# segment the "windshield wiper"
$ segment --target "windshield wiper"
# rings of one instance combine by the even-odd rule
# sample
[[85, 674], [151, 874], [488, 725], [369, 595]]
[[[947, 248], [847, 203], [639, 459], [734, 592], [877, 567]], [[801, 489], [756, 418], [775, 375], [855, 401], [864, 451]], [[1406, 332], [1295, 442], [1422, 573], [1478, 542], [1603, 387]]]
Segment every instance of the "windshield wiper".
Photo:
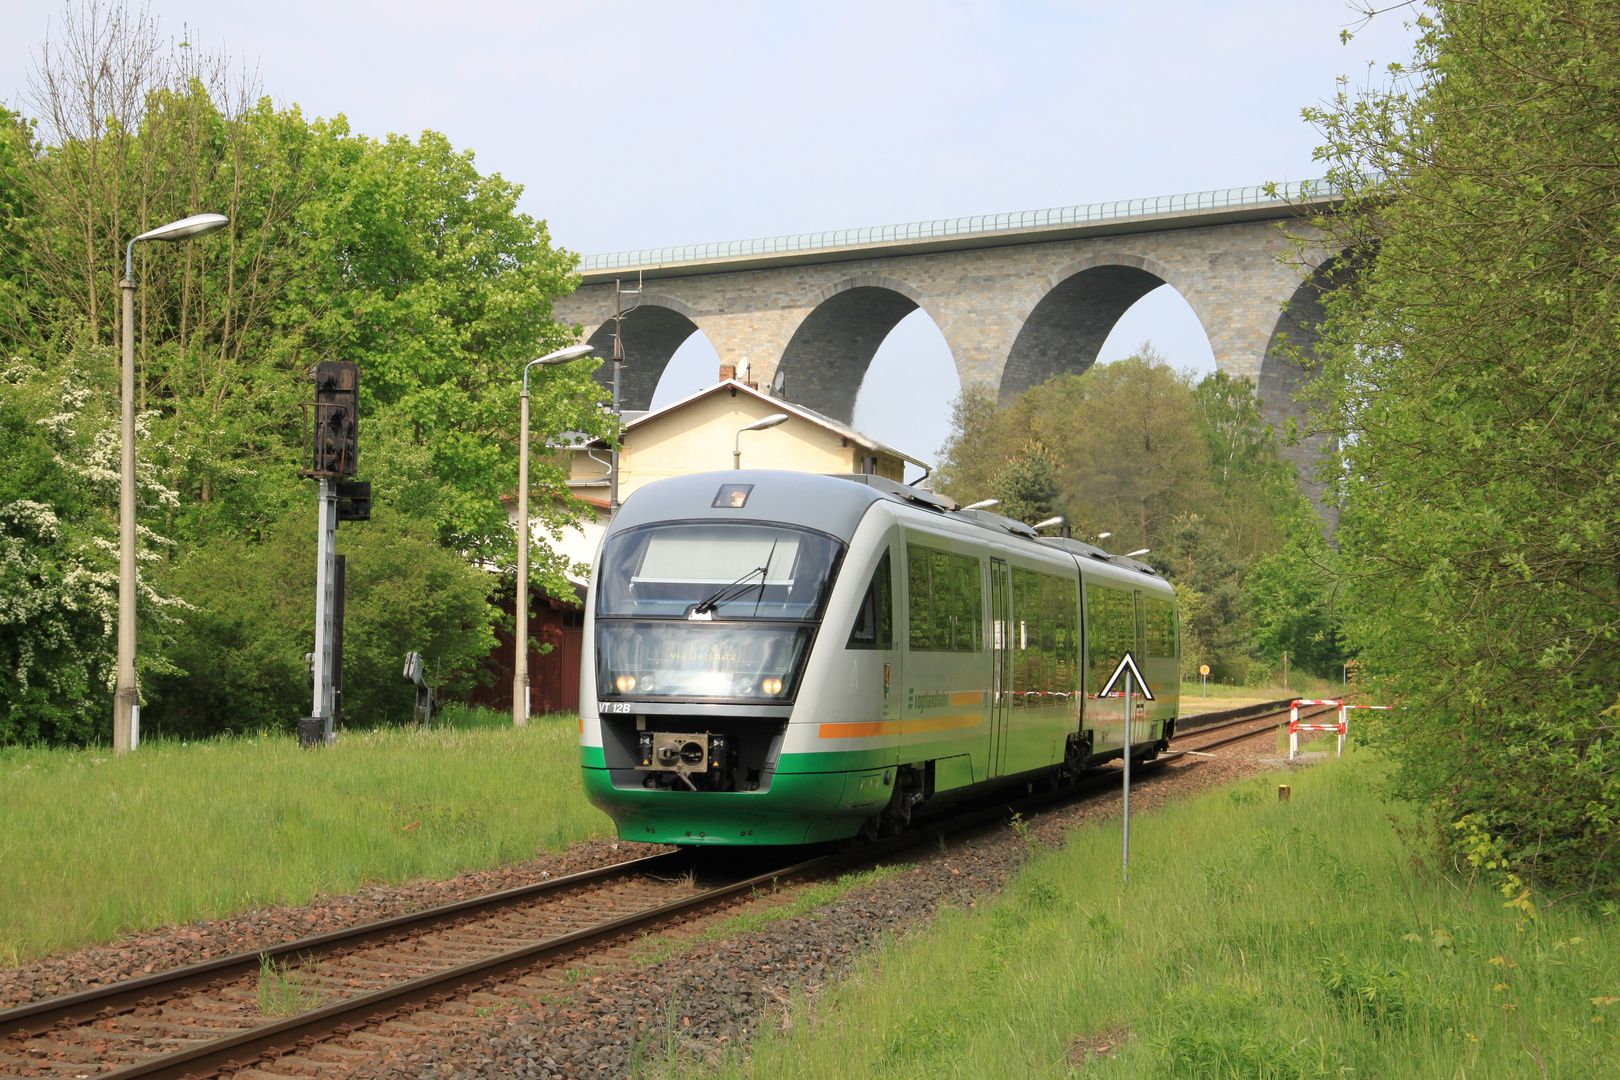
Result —
[[[752, 585], [743, 585], [756, 575], [761, 575], [760, 586], [763, 590], [767, 566], [760, 566], [749, 571], [741, 577], [717, 590], [708, 597], [692, 607], [687, 614], [687, 619], [701, 619], [712, 618], [712, 612], [721, 604], [732, 600], [746, 592]], [[731, 591], [739, 586], [744, 586], [733, 595]]]
[[764, 590], [768, 577], [768, 569], [774, 556], [778, 541], [773, 541], [766, 563], [749, 571], [734, 581], [722, 587], [705, 599], [694, 606], [688, 613], [687, 619], [711, 620], [713, 611], [721, 604], [736, 599], [746, 593], [753, 586], [745, 583], [755, 575], [760, 575], [759, 587], [762, 600]]

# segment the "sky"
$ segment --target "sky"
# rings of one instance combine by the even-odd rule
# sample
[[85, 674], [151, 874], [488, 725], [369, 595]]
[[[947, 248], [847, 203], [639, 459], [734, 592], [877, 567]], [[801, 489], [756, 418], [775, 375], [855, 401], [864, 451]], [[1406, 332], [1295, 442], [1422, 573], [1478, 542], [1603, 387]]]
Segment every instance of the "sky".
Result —
[[[582, 254], [1057, 206], [1317, 177], [1315, 131], [1300, 119], [1301, 108], [1332, 98], [1340, 75], [1363, 85], [1370, 67], [1406, 58], [1413, 35], [1402, 9], [1366, 21], [1343, 0], [1168, 0], [981, 3], [819, 0], [808, 2], [421, 0], [151, 0], [163, 32], [230, 55], [257, 72], [267, 94], [312, 116], [342, 115], [365, 134], [443, 132], [456, 147], [474, 149], [479, 168], [524, 185], [523, 210], [548, 223], [554, 243]], [[926, 461], [941, 446], [959, 383], [944, 339], [919, 311], [901, 323], [880, 349], [857, 402], [855, 426]], [[1167, 285], [1144, 298], [1120, 322], [1098, 360], [1122, 359], [1147, 339], [1177, 367], [1213, 370], [1209, 343], [1191, 308]], [[49, 26], [60, 22], [63, 0], [0, 0], [0, 100], [27, 113], [27, 79]], [[714, 380], [718, 359], [699, 333], [671, 363], [654, 403], [670, 401]]]

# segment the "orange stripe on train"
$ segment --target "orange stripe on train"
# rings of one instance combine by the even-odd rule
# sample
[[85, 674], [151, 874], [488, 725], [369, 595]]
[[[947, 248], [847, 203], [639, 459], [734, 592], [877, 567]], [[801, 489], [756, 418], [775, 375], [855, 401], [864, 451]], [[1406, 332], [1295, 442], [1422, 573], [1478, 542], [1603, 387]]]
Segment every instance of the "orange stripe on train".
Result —
[[824, 723], [819, 726], [818, 739], [865, 738], [896, 734], [917, 734], [979, 726], [982, 721], [981, 714], [975, 713], [915, 720], [835, 723]]

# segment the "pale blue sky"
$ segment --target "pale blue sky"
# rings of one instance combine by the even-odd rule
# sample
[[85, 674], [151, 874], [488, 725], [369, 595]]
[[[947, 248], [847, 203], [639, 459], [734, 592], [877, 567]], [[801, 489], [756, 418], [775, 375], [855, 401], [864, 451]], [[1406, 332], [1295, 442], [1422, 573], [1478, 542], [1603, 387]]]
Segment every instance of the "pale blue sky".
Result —
[[[585, 253], [1054, 206], [1314, 177], [1314, 132], [1299, 120], [1300, 107], [1331, 97], [1340, 74], [1365, 82], [1368, 63], [1404, 59], [1411, 37], [1399, 12], [1377, 18], [1345, 46], [1338, 33], [1361, 19], [1343, 0], [968, 3], [819, 0], [815, 3], [316, 0], [153, 0], [165, 30], [231, 52], [259, 70], [267, 93], [312, 115], [346, 114], [355, 130], [375, 135], [436, 129], [477, 155], [481, 168], [525, 185], [524, 208], [549, 222], [555, 243]], [[881, 350], [857, 406], [857, 427], [929, 460], [946, 432], [957, 378], [938, 330], [920, 312], [901, 324]], [[1109, 341], [1102, 359], [1116, 359], [1148, 338], [1177, 365], [1209, 370], [1210, 348], [1189, 307], [1167, 286], [1138, 303]], [[63, 6], [58, 0], [0, 0], [0, 100], [20, 106], [32, 51]], [[713, 379], [712, 351], [695, 339], [667, 374], [661, 400]]]

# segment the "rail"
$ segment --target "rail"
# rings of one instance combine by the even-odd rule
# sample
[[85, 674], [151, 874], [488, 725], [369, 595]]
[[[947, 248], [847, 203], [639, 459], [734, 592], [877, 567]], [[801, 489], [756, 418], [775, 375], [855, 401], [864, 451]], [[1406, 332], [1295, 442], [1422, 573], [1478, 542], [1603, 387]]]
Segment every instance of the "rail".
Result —
[[[757, 888], [826, 875], [852, 862], [871, 863], [921, 843], [1070, 800], [1120, 783], [1121, 770], [1100, 769], [1079, 775], [1072, 783], [1009, 801], [1004, 791], [950, 817], [866, 846], [767, 869], [688, 896], [349, 997], [297, 1015], [236, 1029], [210, 1040], [103, 1071], [104, 1065], [77, 1067], [110, 1080], [199, 1077], [236, 1072], [304, 1050], [328, 1038], [346, 1036], [490, 988], [515, 974], [536, 972], [595, 948], [632, 941], [638, 932], [648, 932], [750, 899]], [[396, 942], [567, 893], [631, 879], [678, 875], [696, 864], [697, 853], [683, 850], [624, 862], [460, 902], [0, 1011], [0, 1036], [18, 1045], [72, 1033], [80, 1027], [257, 977], [266, 958], [305, 962], [340, 956], [362, 946]], [[1265, 718], [1264, 705], [1206, 715], [1225, 719], [1177, 734], [1181, 737]], [[1155, 772], [1180, 755], [1174, 750], [1142, 767]], [[1262, 733], [1247, 732], [1228, 742]]]

